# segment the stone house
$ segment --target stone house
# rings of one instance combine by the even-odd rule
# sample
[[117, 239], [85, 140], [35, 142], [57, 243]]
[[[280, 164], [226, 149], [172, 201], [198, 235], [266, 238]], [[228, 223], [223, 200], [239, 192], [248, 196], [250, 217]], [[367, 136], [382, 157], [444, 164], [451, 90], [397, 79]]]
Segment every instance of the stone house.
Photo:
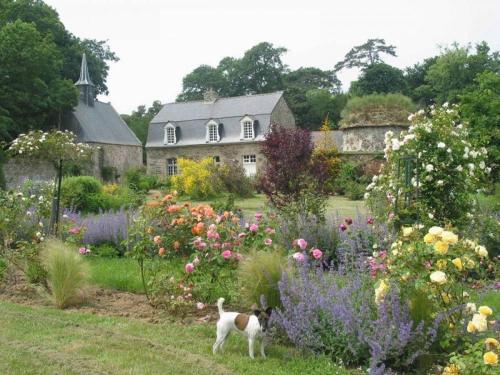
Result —
[[146, 146], [147, 154], [147, 167], [149, 173], [159, 175], [174, 175], [178, 172], [177, 163], [177, 158], [186, 158], [197, 159], [212, 157], [215, 163], [236, 163], [241, 164], [248, 176], [253, 176], [262, 170], [265, 160], [264, 156], [260, 153], [260, 144], [264, 139], [272, 124], [279, 124], [284, 126], [295, 127], [295, 120], [292, 112], [285, 101], [282, 91], [265, 94], [223, 98], [218, 98], [212, 90], [204, 94], [204, 100], [187, 102], [165, 104], [159, 113], [154, 117], [149, 126]]
[[140, 141], [116, 111], [111, 104], [99, 101], [94, 98], [94, 88], [88, 70], [85, 53], [82, 59], [80, 78], [75, 84], [80, 92], [79, 102], [72, 112], [66, 113], [63, 118], [63, 128], [71, 131], [76, 134], [78, 141], [96, 146], [93, 157], [92, 170], [93, 175], [100, 177], [104, 168], [111, 169], [118, 179], [127, 169], [143, 166], [142, 145]]
[[[103, 174], [103, 170], [107, 168], [118, 180], [128, 168], [143, 166], [142, 144], [116, 111], [110, 103], [106, 103], [96, 100], [94, 94], [94, 86], [90, 78], [85, 53], [82, 58], [80, 77], [75, 84], [80, 93], [78, 104], [73, 110], [63, 114], [61, 126], [63, 130], [69, 130], [75, 133], [78, 142], [88, 143], [94, 147], [90, 174], [100, 178]], [[7, 187], [12, 188], [19, 186], [27, 179], [38, 181], [44, 181], [53, 180], [56, 174], [53, 166], [43, 161], [33, 161], [28, 164], [14, 159], [9, 160], [4, 167]]]

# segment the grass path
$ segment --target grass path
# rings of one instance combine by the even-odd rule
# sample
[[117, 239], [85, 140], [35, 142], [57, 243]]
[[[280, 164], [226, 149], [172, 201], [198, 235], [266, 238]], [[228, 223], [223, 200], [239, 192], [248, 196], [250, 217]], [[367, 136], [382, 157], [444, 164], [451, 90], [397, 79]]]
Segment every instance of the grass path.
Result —
[[190, 374], [287, 374], [356, 374], [353, 372], [336, 367], [326, 358], [300, 355], [292, 349], [273, 344], [267, 349], [268, 360], [258, 357], [253, 361], [248, 358], [246, 340], [238, 335], [233, 335], [226, 345], [226, 353], [215, 356], [211, 354], [214, 332], [213, 324], [208, 325], [152, 324], [132, 319], [103, 317], [87, 314], [60, 311], [52, 308], [24, 306], [0, 301], [0, 374]]

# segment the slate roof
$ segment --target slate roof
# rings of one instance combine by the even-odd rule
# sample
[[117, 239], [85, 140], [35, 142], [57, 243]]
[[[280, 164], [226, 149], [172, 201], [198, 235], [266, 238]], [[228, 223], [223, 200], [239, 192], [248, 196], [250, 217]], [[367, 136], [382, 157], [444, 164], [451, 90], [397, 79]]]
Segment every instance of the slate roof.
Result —
[[[342, 150], [343, 144], [343, 132], [339, 130], [333, 130], [328, 132], [328, 136], [333, 143], [337, 148], [338, 150]], [[323, 132], [319, 131], [312, 131], [311, 133], [311, 137], [312, 141], [316, 147], [321, 141], [323, 136]]]
[[[214, 101], [196, 101], [165, 104], [158, 114], [154, 117], [149, 126], [146, 147], [171, 147], [206, 144], [206, 125], [209, 120], [213, 120], [219, 123], [220, 141], [216, 144], [221, 144], [251, 142], [263, 140], [270, 126], [272, 112], [283, 95], [282, 91], [272, 93], [225, 98], [219, 98]], [[255, 139], [251, 141], [240, 140], [241, 125], [240, 120], [246, 115], [250, 116], [255, 121]], [[164, 145], [164, 127], [168, 122], [172, 123], [176, 128], [177, 143], [173, 145]]]
[[67, 129], [73, 131], [76, 135], [79, 142], [111, 144], [124, 145], [141, 146], [141, 143], [135, 135], [112, 106], [111, 104], [97, 101], [93, 101], [93, 106], [88, 106], [84, 103], [80, 101], [77, 106], [72, 112], [67, 114], [64, 122]]

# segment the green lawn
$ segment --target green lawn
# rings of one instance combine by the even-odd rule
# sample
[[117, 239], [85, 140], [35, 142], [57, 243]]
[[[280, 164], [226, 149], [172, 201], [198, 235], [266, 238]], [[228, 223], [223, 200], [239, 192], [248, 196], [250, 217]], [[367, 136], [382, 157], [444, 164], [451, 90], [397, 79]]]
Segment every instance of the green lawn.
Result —
[[139, 268], [137, 261], [129, 258], [112, 258], [91, 257], [87, 258], [90, 268], [90, 282], [102, 287], [135, 293], [142, 293], [143, 289], [141, 279]]
[[287, 374], [355, 374], [359, 372], [345, 370], [335, 366], [325, 357], [302, 356], [290, 348], [271, 344], [267, 350], [268, 360], [263, 360], [259, 355], [253, 361], [248, 357], [246, 340], [238, 335], [231, 336], [226, 346], [224, 354], [212, 355], [211, 350], [215, 333], [214, 324], [182, 326], [177, 324], [153, 324], [131, 319], [102, 317], [89, 314], [62, 311], [45, 307], [29, 307], [0, 301], [0, 373], [5, 374], [195, 374]]
[[[327, 215], [338, 215], [341, 217], [355, 217], [357, 213], [366, 214], [367, 210], [364, 201], [353, 201], [341, 196], [333, 196], [328, 198], [327, 207]], [[266, 197], [262, 194], [256, 194], [250, 198], [235, 198], [235, 206], [242, 209], [245, 217], [251, 217], [257, 212], [265, 210], [267, 206]], [[199, 203], [211, 203], [214, 201], [194, 201], [187, 199], [184, 200]]]

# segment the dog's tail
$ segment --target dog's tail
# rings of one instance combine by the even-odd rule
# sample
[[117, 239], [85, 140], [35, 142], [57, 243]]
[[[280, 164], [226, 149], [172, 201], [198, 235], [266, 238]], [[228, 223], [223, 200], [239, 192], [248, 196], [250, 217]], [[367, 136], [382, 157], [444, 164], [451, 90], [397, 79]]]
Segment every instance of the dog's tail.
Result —
[[224, 312], [223, 308], [223, 304], [225, 300], [225, 299], [221, 297], [221, 298], [218, 299], [217, 304], [219, 315], [222, 315]]

